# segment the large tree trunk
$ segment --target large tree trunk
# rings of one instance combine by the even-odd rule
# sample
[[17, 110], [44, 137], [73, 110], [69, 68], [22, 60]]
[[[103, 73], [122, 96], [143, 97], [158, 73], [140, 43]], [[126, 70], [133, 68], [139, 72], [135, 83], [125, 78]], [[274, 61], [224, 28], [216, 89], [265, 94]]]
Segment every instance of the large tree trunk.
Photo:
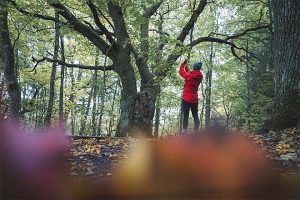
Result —
[[133, 132], [129, 133], [131, 134], [129, 135], [142, 134], [147, 137], [152, 137], [152, 132], [153, 124], [152, 124], [154, 116], [155, 108], [155, 104], [157, 97], [158, 93], [158, 89], [157, 88], [153, 86], [143, 90], [131, 99], [129, 109], [129, 119], [132, 127]]
[[273, 62], [275, 69], [275, 111], [271, 127], [274, 129], [280, 129], [298, 125], [300, 118], [300, 96], [299, 94], [300, 84], [299, 80], [300, 76], [300, 24], [300, 0], [271, 0], [271, 6], [273, 14], [274, 26], [274, 34], [272, 38]]
[[119, 122], [117, 128], [116, 136], [120, 137], [128, 135], [145, 134], [148, 136], [152, 136], [152, 122], [154, 115], [156, 98], [158, 93], [158, 89], [150, 84], [142, 83], [143, 87], [139, 93], [137, 93], [136, 80], [134, 72], [130, 62], [130, 58], [126, 52], [126, 49], [123, 49], [123, 54], [119, 54], [118, 59], [113, 63], [117, 63], [117, 66], [120, 66], [117, 71], [121, 81], [122, 86], [120, 106], [121, 112]]
[[135, 76], [132, 66], [131, 66], [129, 53], [128, 52], [127, 54], [125, 50], [123, 50], [116, 59], [114, 63], [116, 63], [118, 67], [117, 72], [120, 77], [120, 79], [122, 87], [121, 93], [120, 108], [121, 111], [119, 121], [117, 127], [116, 136], [119, 137], [123, 137], [130, 133], [130, 129], [132, 128], [132, 123], [130, 123], [129, 116], [129, 107], [131, 104], [132, 99], [137, 95], [136, 79]]
[[8, 1], [4, 0], [0, 0], [0, 55], [1, 61], [0, 59], [0, 64], [3, 64], [4, 68], [4, 76], [6, 81], [8, 92], [10, 98], [10, 102], [9, 106], [11, 114], [15, 116], [13, 117], [19, 118], [21, 105], [21, 94], [17, 78], [15, 66], [14, 55], [14, 51], [11, 42], [8, 27], [8, 13], [7, 9]]

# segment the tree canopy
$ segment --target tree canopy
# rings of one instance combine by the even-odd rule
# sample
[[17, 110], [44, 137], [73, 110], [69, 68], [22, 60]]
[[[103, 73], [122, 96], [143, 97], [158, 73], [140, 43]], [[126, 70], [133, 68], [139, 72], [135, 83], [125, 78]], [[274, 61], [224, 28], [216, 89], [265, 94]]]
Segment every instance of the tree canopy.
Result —
[[[20, 97], [13, 112], [29, 125], [40, 127], [59, 119], [65, 120], [73, 134], [94, 135], [111, 135], [124, 136], [137, 129], [150, 135], [154, 125], [161, 135], [174, 133], [180, 127], [180, 95], [184, 83], [177, 74], [179, 63], [188, 57], [190, 65], [195, 61], [202, 61], [205, 77], [199, 89], [201, 128], [213, 120], [220, 121], [225, 127], [254, 131], [262, 130], [272, 120], [278, 93], [273, 80], [277, 77], [278, 65], [273, 58], [275, 49], [273, 36], [277, 29], [273, 21], [277, 13], [270, 1], [253, 0], [249, 1], [242, 0], [236, 1], [223, 0], [217, 1], [167, 1], [156, 0], [146, 1], [121, 1], [113, 0], [95, 1], [91, 0], [81, 1], [60, 1], [56, 0], [42, 1], [37, 0], [25, 1], [6, 0], [1, 2], [7, 11], [8, 27], [11, 44], [14, 58], [15, 77], [10, 78], [17, 81], [19, 90], [14, 94]], [[3, 85], [5, 74], [1, 73], [1, 80]]]

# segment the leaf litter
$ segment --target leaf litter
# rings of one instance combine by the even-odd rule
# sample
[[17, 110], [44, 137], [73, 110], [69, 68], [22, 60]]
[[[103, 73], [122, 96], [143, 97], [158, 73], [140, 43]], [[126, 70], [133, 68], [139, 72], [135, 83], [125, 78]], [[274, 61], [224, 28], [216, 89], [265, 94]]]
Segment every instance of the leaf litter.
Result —
[[113, 169], [115, 168], [119, 161], [127, 157], [126, 153], [133, 144], [134, 139], [122, 138], [105, 138], [101, 139], [95, 138], [85, 138], [81, 139], [72, 139], [69, 145], [70, 150], [67, 154], [67, 158], [66, 169], [68, 175], [79, 180], [83, 179], [87, 180], [87, 179], [93, 182], [112, 177], [113, 173]]
[[[101, 139], [95, 138], [73, 139], [70, 145], [70, 151], [67, 156], [68, 158], [66, 165], [68, 171], [67, 174], [71, 177], [75, 178], [80, 181], [84, 179], [85, 181], [98, 182], [105, 179], [109, 179], [114, 175], [113, 171], [119, 162], [120, 161], [128, 157], [128, 150], [135, 145], [136, 140], [131, 138], [108, 138], [110, 137]], [[283, 176], [291, 176], [295, 177], [299, 174], [300, 164], [300, 152], [299, 148], [300, 144], [300, 127], [285, 129], [277, 132], [271, 131], [264, 134], [242, 134], [246, 137], [250, 139], [261, 147], [259, 150], [264, 152], [267, 159], [274, 163], [274, 170]]]

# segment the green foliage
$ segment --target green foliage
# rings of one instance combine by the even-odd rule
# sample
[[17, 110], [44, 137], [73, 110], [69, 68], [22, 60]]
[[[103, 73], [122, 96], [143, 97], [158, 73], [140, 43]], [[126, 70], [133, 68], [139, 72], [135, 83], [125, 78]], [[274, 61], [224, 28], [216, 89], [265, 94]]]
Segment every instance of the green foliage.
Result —
[[[170, 133], [178, 129], [180, 100], [184, 81], [178, 74], [179, 65], [190, 53], [190, 66], [195, 61], [201, 60], [203, 64], [202, 72], [206, 75], [209, 68], [213, 70], [212, 89], [212, 118], [221, 120], [225, 124], [227, 119], [230, 127], [255, 131], [261, 128], [273, 104], [273, 68], [269, 60], [269, 34], [267, 29], [252, 32], [232, 41], [239, 47], [248, 48], [250, 55], [241, 50], [236, 50], [237, 54], [244, 59], [247, 55], [251, 62], [244, 63], [233, 57], [232, 53], [228, 45], [213, 43], [213, 63], [210, 62], [211, 46], [209, 42], [199, 44], [192, 49], [186, 45], [192, 40], [210, 35], [214, 37], [225, 38], [225, 36], [211, 33], [220, 33], [230, 35], [241, 32], [248, 28], [269, 23], [269, 10], [267, 2], [263, 1], [231, 0], [221, 0], [209, 3], [195, 24], [192, 37], [188, 36], [183, 44], [177, 40], [177, 36], [191, 15], [191, 1], [165, 0], [158, 11], [149, 20], [149, 38], [142, 38], [142, 40], [149, 39], [149, 55], [148, 64], [151, 72], [159, 73], [170, 67], [166, 79], [156, 79], [155, 84], [160, 85], [162, 90], [161, 97], [161, 127], [163, 133]], [[22, 92], [23, 107], [32, 111], [24, 114], [24, 122], [40, 126], [45, 115], [46, 103], [49, 96], [49, 87], [51, 68], [51, 63], [44, 62], [39, 64], [35, 71], [31, 71], [35, 64], [31, 57], [39, 59], [45, 56], [52, 57], [54, 45], [54, 22], [38, 19], [28, 15], [22, 15], [11, 6], [9, 10], [10, 15], [9, 24], [11, 38], [14, 42], [16, 61]], [[93, 110], [98, 121], [101, 113], [101, 106], [104, 106], [102, 126], [102, 133], [115, 130], [119, 114], [120, 86], [117, 74], [110, 72], [103, 73], [99, 71], [97, 79], [94, 78], [94, 71], [74, 68], [66, 68], [64, 92], [64, 110], [68, 115], [67, 122], [72, 132], [78, 135], [87, 107], [87, 102], [93, 86], [97, 86], [96, 99], [96, 109], [91, 106], [87, 119], [87, 124], [91, 124], [92, 116]], [[104, 65], [105, 56], [96, 53], [94, 44], [76, 32], [69, 25], [62, 25], [59, 33], [65, 37], [65, 54], [67, 63], [94, 65], [97, 56], [100, 65]], [[158, 2], [158, 0], [147, 1], [143, 0], [134, 1], [120, 0], [120, 4], [125, 17], [126, 24], [132, 45], [138, 50], [141, 42], [140, 35], [140, 27], [146, 21], [142, 16], [144, 8]], [[95, 24], [91, 13], [84, 0], [61, 0], [81, 22]], [[31, 1], [18, 1], [19, 6], [31, 12], [54, 16], [54, 9], [43, 0], [33, 0]], [[106, 0], [92, 1], [111, 22]], [[175, 65], [171, 66], [167, 61], [167, 56], [172, 52], [181, 54]], [[199, 115], [204, 99], [203, 91], [208, 88], [204, 78], [200, 91]], [[58, 65], [55, 95], [58, 99], [60, 81], [60, 65]], [[165, 44], [160, 61], [156, 60], [158, 47], [163, 43]], [[114, 31], [104, 17], [100, 15], [100, 20], [110, 31]], [[134, 67], [136, 79], [141, 80], [136, 66], [134, 57], [132, 54], [132, 63]], [[160, 22], [162, 24], [163, 34], [157, 32]], [[93, 134], [91, 125], [84, 134]], [[37, 96], [33, 99], [35, 88], [40, 88]], [[105, 95], [103, 105], [101, 105], [101, 95]], [[55, 113], [58, 109], [58, 101], [55, 101]], [[166, 13], [162, 22], [160, 17], [161, 13]], [[112, 64], [111, 60], [107, 59], [106, 65]], [[62, 22], [66, 20], [61, 17]], [[179, 47], [174, 50], [175, 45]], [[58, 118], [57, 113], [54, 118]]]

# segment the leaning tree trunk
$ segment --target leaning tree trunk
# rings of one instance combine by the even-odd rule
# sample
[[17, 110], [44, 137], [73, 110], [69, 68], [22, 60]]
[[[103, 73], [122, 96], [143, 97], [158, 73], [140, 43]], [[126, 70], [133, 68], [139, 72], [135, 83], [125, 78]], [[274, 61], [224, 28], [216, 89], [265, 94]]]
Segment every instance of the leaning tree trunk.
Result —
[[147, 136], [152, 136], [152, 123], [154, 115], [156, 98], [158, 93], [158, 88], [151, 84], [144, 85], [140, 92], [137, 92], [136, 81], [135, 75], [132, 67], [130, 61], [130, 57], [127, 52], [125, 48], [118, 56], [118, 57], [114, 62], [118, 66], [120, 66], [117, 71], [121, 81], [122, 87], [120, 105], [121, 112], [116, 134], [117, 137], [122, 137], [128, 135], [134, 136], [137, 134], [144, 134]]
[[8, 93], [9, 94], [10, 102], [9, 106], [11, 114], [15, 116], [13, 117], [19, 118], [20, 113], [21, 101], [21, 94], [20, 89], [17, 78], [15, 66], [14, 55], [14, 51], [11, 42], [8, 27], [8, 13], [7, 9], [8, 1], [4, 0], [0, 0], [0, 60], [0, 64], [3, 64], [4, 68], [4, 76], [6, 81]]
[[280, 129], [298, 125], [300, 118], [300, 97], [299, 93], [300, 85], [300, 43], [300, 0], [272, 0], [271, 5], [274, 23], [274, 32], [272, 44], [273, 54], [273, 63], [275, 67], [275, 111], [271, 127], [275, 129]]
[[120, 78], [121, 84], [122, 86], [120, 104], [120, 111], [121, 111], [119, 120], [115, 136], [119, 137], [123, 137], [130, 133], [132, 127], [132, 123], [130, 123], [129, 116], [129, 107], [131, 104], [132, 99], [137, 95], [136, 79], [135, 76], [133, 69], [130, 62], [130, 57], [127, 55], [125, 50], [123, 50], [119, 55], [114, 62], [115, 63], [119, 66], [117, 70], [116, 70]]

